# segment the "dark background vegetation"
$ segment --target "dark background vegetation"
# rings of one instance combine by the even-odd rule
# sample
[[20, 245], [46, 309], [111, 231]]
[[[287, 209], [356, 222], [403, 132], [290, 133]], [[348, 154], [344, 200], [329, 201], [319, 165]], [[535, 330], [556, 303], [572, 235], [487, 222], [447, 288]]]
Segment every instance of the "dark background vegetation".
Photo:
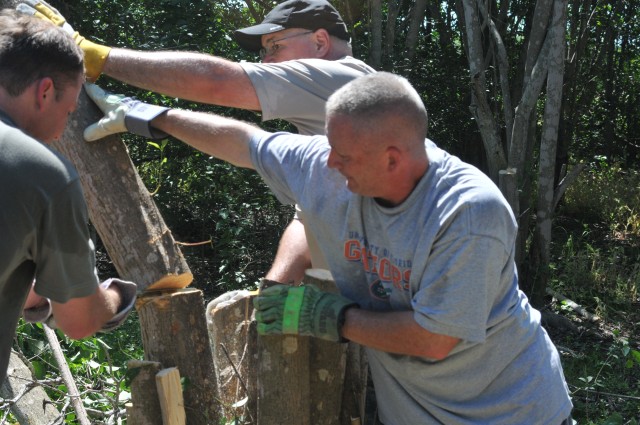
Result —
[[[575, 407], [574, 417], [580, 424], [637, 424], [640, 420], [639, 285], [640, 275], [640, 178], [637, 165], [640, 152], [640, 35], [639, 1], [569, 1], [567, 43], [584, 43], [581, 57], [567, 57], [566, 84], [574, 101], [563, 110], [557, 163], [570, 166], [581, 163], [589, 165], [565, 195], [554, 218], [550, 289], [583, 307], [600, 320], [591, 321], [556, 297], [548, 297], [538, 308], [554, 319], [545, 323], [560, 351]], [[195, 276], [194, 285], [203, 290], [207, 301], [231, 289], [253, 287], [270, 265], [282, 230], [292, 216], [292, 207], [280, 205], [253, 172], [233, 168], [171, 139], [154, 143], [130, 135], [124, 137], [132, 158], [177, 240], [185, 244], [183, 251]], [[237, 47], [231, 36], [233, 30], [255, 22], [246, 4], [251, 4], [259, 14], [276, 3], [256, 0], [197, 1], [193, 0], [50, 0], [82, 34], [95, 41], [114, 46], [151, 50], [193, 50], [237, 60], [258, 60]], [[480, 134], [469, 110], [469, 68], [461, 43], [456, 1], [429, 2], [412, 58], [405, 55], [411, 9], [418, 2], [398, 0], [394, 44], [388, 45], [377, 67], [406, 76], [419, 91], [430, 114], [430, 138], [449, 151], [484, 170], [485, 160]], [[86, 388], [86, 404], [96, 409], [96, 421], [114, 422], [128, 396], [127, 378], [119, 368], [127, 358], [142, 358], [137, 322], [133, 316], [120, 331], [79, 342], [66, 341], [65, 348], [80, 385]], [[260, 123], [259, 114], [181, 101], [144, 92], [101, 76], [99, 84], [112, 91], [134, 95], [149, 102], [222, 114], [254, 122], [270, 130], [291, 128], [284, 122]], [[371, 62], [371, 29], [370, 6], [375, 0], [334, 0], [353, 31], [354, 57]], [[56, 373], [38, 326], [22, 325], [15, 344], [31, 359], [40, 378], [56, 379]], [[511, 64], [522, 60], [524, 38], [535, 1], [508, 1], [511, 31], [504, 34]], [[100, 272], [106, 277], [115, 273], [104, 250], [99, 250]], [[53, 395], [63, 400], [64, 386], [49, 385]], [[390, 3], [382, 0], [383, 20], [388, 16]], [[490, 2], [496, 9], [506, 2]], [[73, 424], [72, 412], [66, 420]]]

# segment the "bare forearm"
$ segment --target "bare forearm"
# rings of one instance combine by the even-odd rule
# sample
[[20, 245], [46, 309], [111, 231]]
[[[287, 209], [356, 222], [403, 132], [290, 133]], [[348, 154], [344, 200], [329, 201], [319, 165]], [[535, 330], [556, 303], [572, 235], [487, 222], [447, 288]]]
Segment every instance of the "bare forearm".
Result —
[[446, 357], [459, 341], [459, 339], [429, 332], [415, 322], [412, 311], [400, 312], [375, 312], [354, 308], [346, 310], [345, 323], [342, 328], [342, 334], [345, 338], [365, 346], [386, 352], [423, 357], [434, 359], [442, 359]]
[[280, 242], [277, 253], [271, 268], [265, 278], [279, 282], [298, 284], [303, 280], [304, 276], [305, 270], [311, 267], [311, 260], [303, 224], [298, 220], [294, 219], [285, 230]]
[[238, 64], [215, 56], [191, 52], [145, 52], [122, 49], [112, 49], [104, 66], [103, 73], [131, 85], [170, 96], [199, 102], [259, 111], [260, 107], [254, 88], [249, 78]]
[[52, 302], [53, 314], [57, 325], [65, 334], [74, 339], [79, 339], [92, 335], [101, 329], [103, 325], [113, 318], [120, 308], [122, 301], [122, 296], [120, 291], [115, 285], [106, 289], [98, 287], [93, 295], [80, 298], [73, 298], [63, 304]]
[[197, 149], [210, 155], [240, 167], [253, 168], [250, 157], [249, 142], [253, 133], [260, 130], [252, 125], [216, 115], [183, 110], [171, 110], [153, 120], [152, 125]]

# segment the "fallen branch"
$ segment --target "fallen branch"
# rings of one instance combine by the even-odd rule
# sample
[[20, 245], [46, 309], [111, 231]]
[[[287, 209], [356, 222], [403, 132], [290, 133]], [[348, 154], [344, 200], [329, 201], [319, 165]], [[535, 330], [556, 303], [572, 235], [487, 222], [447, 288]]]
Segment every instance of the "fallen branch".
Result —
[[560, 301], [585, 318], [592, 322], [596, 322], [600, 321], [600, 317], [589, 312], [584, 308], [573, 301], [558, 293], [549, 288], [546, 289], [547, 294], [548, 294]]
[[89, 419], [79, 394], [78, 390], [63, 353], [55, 331], [43, 323], [44, 330], [55, 359], [60, 371], [63, 380], [67, 388], [70, 399], [76, 413], [77, 420], [80, 425], [90, 425]]

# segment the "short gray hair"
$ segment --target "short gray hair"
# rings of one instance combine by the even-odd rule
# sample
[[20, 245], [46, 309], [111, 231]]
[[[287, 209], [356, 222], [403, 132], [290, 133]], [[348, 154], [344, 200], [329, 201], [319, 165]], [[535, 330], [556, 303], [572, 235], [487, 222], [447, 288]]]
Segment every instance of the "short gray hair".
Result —
[[426, 109], [418, 93], [404, 77], [385, 72], [378, 72], [355, 79], [344, 86], [331, 95], [327, 102], [326, 111], [328, 120], [333, 116], [349, 116], [357, 126], [365, 128], [376, 129], [376, 123], [382, 123], [384, 118], [392, 117], [401, 119], [421, 137], [425, 138], [427, 134], [428, 118]]

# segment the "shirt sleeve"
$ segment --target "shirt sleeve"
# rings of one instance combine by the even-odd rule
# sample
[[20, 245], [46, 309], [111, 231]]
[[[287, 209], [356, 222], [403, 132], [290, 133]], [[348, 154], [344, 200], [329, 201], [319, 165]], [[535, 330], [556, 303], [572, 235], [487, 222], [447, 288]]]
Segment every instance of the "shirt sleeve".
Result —
[[87, 210], [79, 180], [75, 179], [69, 183], [66, 187], [51, 197], [39, 223], [40, 229], [34, 260], [37, 266], [35, 289], [38, 294], [59, 303], [63, 303], [72, 298], [88, 296], [94, 293], [99, 283], [95, 267], [96, 263], [94, 246], [89, 234]]
[[357, 66], [360, 62], [353, 59], [349, 60], [332, 61], [316, 59], [307, 59], [265, 64], [244, 62], [240, 64], [250, 78], [260, 102], [263, 120], [283, 119], [295, 125], [300, 133], [309, 135], [318, 134], [325, 134], [325, 104], [330, 95], [345, 84], [357, 77], [373, 71], [364, 64]]
[[426, 329], [432, 332], [451, 336], [472, 342], [485, 342], [487, 330], [490, 326], [492, 310], [506, 289], [501, 288], [503, 282], [502, 275], [504, 264], [508, 264], [508, 255], [503, 244], [499, 239], [470, 231], [469, 210], [465, 210], [450, 226], [433, 246], [424, 272], [421, 278], [420, 290], [414, 295], [412, 302], [415, 320]]

